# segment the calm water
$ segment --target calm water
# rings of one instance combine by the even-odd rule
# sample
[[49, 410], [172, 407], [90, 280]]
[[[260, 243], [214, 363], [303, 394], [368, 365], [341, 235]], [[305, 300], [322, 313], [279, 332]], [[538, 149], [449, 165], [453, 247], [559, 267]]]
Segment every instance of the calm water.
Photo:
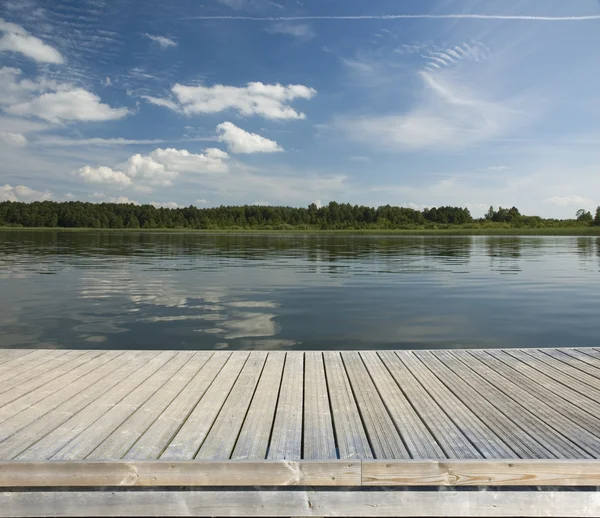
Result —
[[562, 346], [600, 346], [600, 239], [591, 237], [395, 237], [204, 235], [192, 234], [0, 231], [0, 347], [158, 348], [221, 349], [313, 349]]

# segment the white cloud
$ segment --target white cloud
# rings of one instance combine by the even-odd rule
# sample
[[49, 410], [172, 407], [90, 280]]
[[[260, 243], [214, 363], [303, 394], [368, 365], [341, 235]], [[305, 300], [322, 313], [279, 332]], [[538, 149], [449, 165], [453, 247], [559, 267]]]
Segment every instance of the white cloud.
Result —
[[210, 203], [209, 200], [203, 199], [197, 199], [195, 200], [198, 205], [206, 205]]
[[65, 60], [59, 51], [43, 42], [42, 40], [28, 33], [22, 26], [12, 23], [7, 22], [0, 17], [0, 32], [2, 35], [0, 38], [0, 51], [10, 51], [20, 53], [38, 62], [56, 64], [62, 64]]
[[87, 182], [112, 184], [121, 187], [127, 187], [135, 183], [134, 187], [141, 192], [152, 192], [150, 186], [171, 186], [176, 178], [182, 173], [195, 173], [204, 174], [223, 173], [228, 170], [227, 160], [230, 156], [221, 150], [213, 148], [206, 149], [203, 153], [194, 154], [186, 150], [180, 150], [172, 148], [163, 149], [157, 148], [148, 155], [135, 154], [124, 163], [119, 165], [114, 169], [110, 167], [102, 166], [97, 167], [85, 166], [79, 169], [76, 174]]
[[576, 195], [571, 195], [569, 196], [556, 196], [548, 198], [544, 201], [560, 206], [565, 207], [570, 206], [580, 208], [589, 208], [594, 206], [594, 201], [589, 198]]
[[272, 120], [295, 119], [304, 119], [306, 115], [293, 109], [289, 103], [297, 99], [310, 99], [316, 95], [316, 90], [303, 85], [264, 84], [260, 82], [252, 82], [243, 87], [216, 85], [208, 87], [204, 86], [189, 86], [177, 84], [171, 89], [177, 101], [169, 99], [161, 99], [147, 96], [143, 97], [149, 102], [182, 112], [187, 115], [206, 113], [216, 113], [228, 110], [234, 110], [244, 116], [258, 115]]
[[216, 129], [219, 135], [218, 140], [227, 144], [229, 150], [234, 153], [250, 154], [253, 153], [271, 153], [283, 151], [277, 142], [263, 137], [257, 134], [247, 132], [230, 122], [225, 122], [218, 125]]
[[177, 42], [169, 38], [163, 36], [157, 35], [153, 35], [146, 33], [143, 35], [151, 40], [156, 43], [164, 50], [172, 47], [176, 47], [178, 44]]
[[23, 185], [19, 185], [14, 187], [6, 183], [4, 186], [0, 186], [0, 201], [26, 202], [43, 201], [50, 199], [52, 197], [52, 193], [47, 191], [38, 191]]
[[111, 78], [107, 76], [104, 80], [103, 82], [104, 86], [108, 86], [106, 87], [112, 86], [112, 82]]
[[29, 101], [7, 107], [6, 112], [14, 115], [25, 116], [35, 116], [54, 123], [69, 121], [101, 121], [119, 119], [129, 114], [128, 108], [113, 108], [106, 104], [101, 103], [100, 98], [94, 94], [80, 88], [75, 88], [68, 90], [45, 93]]
[[13, 147], [22, 147], [27, 145], [27, 140], [23, 134], [17, 133], [8, 132], [4, 131], [0, 131], [0, 144], [7, 145]]
[[299, 38], [308, 39], [313, 38], [315, 35], [310, 26], [306, 24], [292, 24], [284, 22], [276, 22], [268, 27], [266, 31], [273, 34], [281, 34], [288, 35]]
[[391, 150], [409, 149], [416, 150], [431, 148], [436, 149], [461, 149], [499, 136], [526, 120], [525, 113], [515, 108], [512, 100], [493, 101], [485, 99], [465, 85], [450, 80], [446, 80], [423, 71], [420, 75], [426, 88], [426, 96], [407, 113], [338, 120], [336, 126], [354, 140], [366, 142], [375, 146]]
[[150, 204], [157, 208], [164, 208], [175, 209], [180, 207], [181, 206], [177, 203], [173, 201], [167, 202], [159, 202], [154, 201], [150, 202]]
[[123, 187], [131, 185], [131, 179], [121, 171], [111, 169], [110, 167], [101, 166], [97, 167], [92, 167], [87, 165], [77, 170], [77, 175], [85, 181], [92, 183], [105, 183], [114, 184]]
[[126, 196], [109, 196], [104, 193], [100, 192], [95, 192], [88, 197], [93, 199], [98, 200], [98, 203], [109, 203], [126, 204], [130, 204], [139, 205], [139, 202], [135, 200], [132, 200]]
[[139, 145], [148, 145], [159, 144], [165, 141], [158, 139], [126, 139], [118, 137], [119, 138], [99, 138], [77, 139], [72, 139], [60, 137], [52, 137], [48, 138], [38, 139], [35, 142], [36, 145], [69, 147], [74, 146], [94, 146], [103, 147]]

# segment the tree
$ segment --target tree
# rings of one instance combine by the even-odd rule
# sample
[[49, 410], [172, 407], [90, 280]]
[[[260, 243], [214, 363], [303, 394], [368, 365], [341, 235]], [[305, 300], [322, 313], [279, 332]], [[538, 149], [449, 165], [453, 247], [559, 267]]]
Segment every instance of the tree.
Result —
[[494, 207], [492, 206], [490, 206], [488, 211], [486, 215], [485, 214], [485, 219], [490, 220], [490, 221], [494, 219], [495, 214]]
[[600, 206], [599, 206], [596, 211], [595, 220], [594, 218], [594, 223], [596, 226], [600, 226]]
[[588, 223], [588, 224], [593, 222], [593, 218], [592, 214], [588, 211], [586, 211], [583, 209], [579, 209], [576, 214], [577, 218], [577, 221], [584, 223]]

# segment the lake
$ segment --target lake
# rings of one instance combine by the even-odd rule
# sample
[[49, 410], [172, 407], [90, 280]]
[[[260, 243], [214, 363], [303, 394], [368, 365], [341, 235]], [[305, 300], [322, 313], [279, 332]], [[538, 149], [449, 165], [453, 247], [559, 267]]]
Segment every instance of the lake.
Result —
[[196, 349], [306, 349], [453, 348], [600, 346], [600, 237], [429, 237], [321, 235], [275, 235], [69, 231], [25, 231], [0, 231], [0, 347]]

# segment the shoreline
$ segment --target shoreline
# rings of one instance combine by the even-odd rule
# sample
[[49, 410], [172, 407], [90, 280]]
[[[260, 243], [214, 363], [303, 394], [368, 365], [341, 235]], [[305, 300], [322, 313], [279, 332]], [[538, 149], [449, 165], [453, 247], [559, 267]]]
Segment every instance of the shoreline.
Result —
[[492, 228], [420, 229], [365, 229], [361, 230], [351, 229], [333, 230], [307, 229], [200, 229], [178, 228], [153, 228], [149, 229], [141, 228], [122, 228], [62, 227], [22, 227], [0, 226], [0, 231], [23, 231], [27, 232], [36, 231], [68, 232], [147, 233], [183, 233], [213, 235], [224, 234], [257, 235], [341, 235], [395, 236], [515, 236], [595, 236], [600, 237], [600, 227], [557, 227], [535, 228]]

